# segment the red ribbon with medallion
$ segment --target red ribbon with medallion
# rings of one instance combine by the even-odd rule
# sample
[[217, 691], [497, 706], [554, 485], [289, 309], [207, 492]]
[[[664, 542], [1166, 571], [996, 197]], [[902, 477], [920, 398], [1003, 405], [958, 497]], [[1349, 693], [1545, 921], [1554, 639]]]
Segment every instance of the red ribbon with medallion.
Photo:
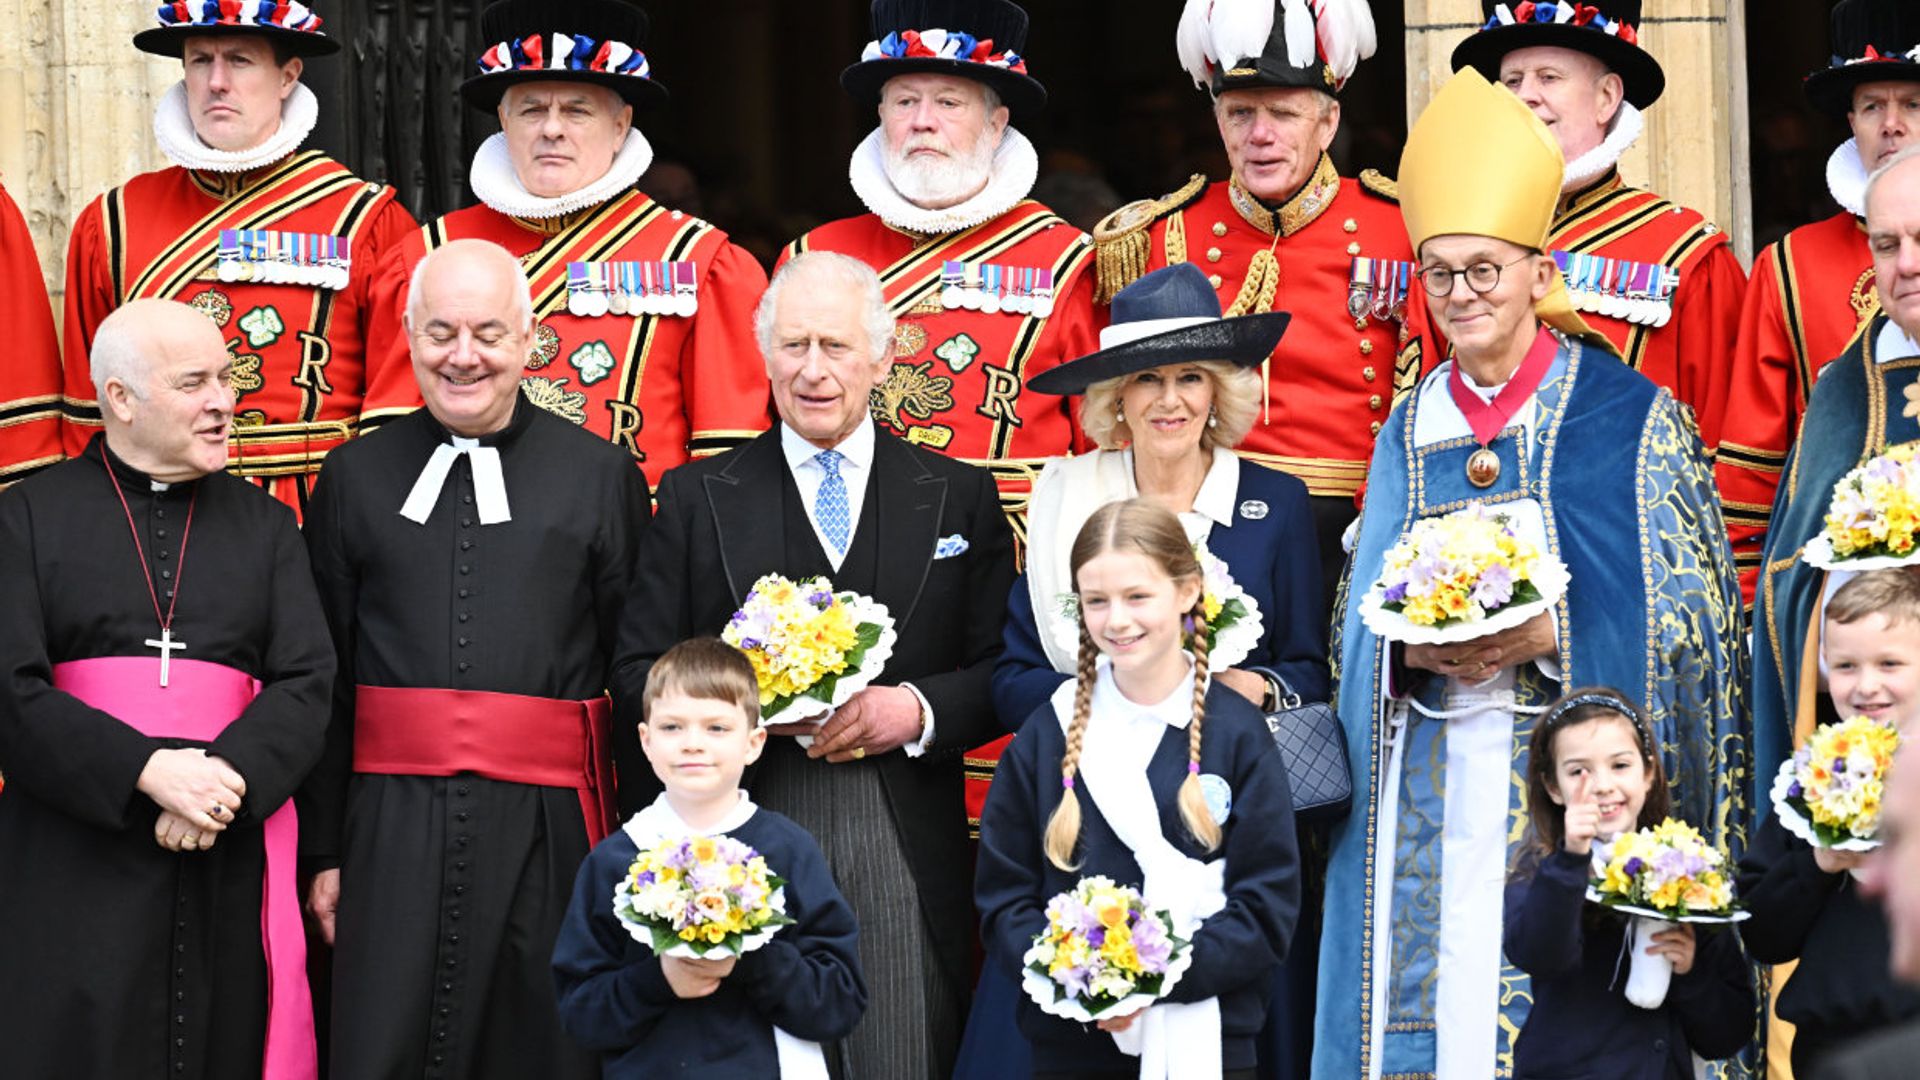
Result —
[[1501, 469], [1499, 457], [1490, 449], [1490, 445], [1522, 405], [1537, 391], [1558, 351], [1558, 341], [1547, 328], [1541, 326], [1535, 340], [1512, 377], [1490, 403], [1466, 385], [1457, 358], [1449, 374], [1448, 383], [1452, 400], [1465, 418], [1480, 448], [1469, 457], [1466, 466], [1467, 479], [1477, 488], [1488, 488], [1498, 479]]

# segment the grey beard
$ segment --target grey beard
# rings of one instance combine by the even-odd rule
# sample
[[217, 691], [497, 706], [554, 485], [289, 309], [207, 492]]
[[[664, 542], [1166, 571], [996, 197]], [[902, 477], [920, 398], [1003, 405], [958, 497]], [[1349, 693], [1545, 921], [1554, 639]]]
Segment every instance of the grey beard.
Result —
[[991, 175], [994, 150], [984, 137], [977, 141], [974, 151], [966, 157], [945, 157], [912, 161], [904, 160], [890, 147], [883, 156], [884, 168], [889, 181], [903, 197], [919, 206], [950, 205], [963, 201], [984, 188]]

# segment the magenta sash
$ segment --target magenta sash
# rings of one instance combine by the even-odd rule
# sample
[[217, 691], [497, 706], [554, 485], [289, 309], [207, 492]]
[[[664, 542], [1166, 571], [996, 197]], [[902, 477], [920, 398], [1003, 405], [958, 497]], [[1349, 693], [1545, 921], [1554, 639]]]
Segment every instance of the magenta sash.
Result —
[[[52, 671], [54, 686], [148, 736], [211, 741], [241, 714], [258, 693], [259, 683], [241, 671], [214, 663], [177, 658], [170, 661], [169, 688], [158, 686], [159, 657], [109, 657], [55, 664]], [[290, 800], [267, 818], [262, 827], [266, 861], [262, 885], [262, 936], [268, 974], [268, 1010], [262, 1080], [318, 1080], [317, 1052], [306, 966], [306, 948], [296, 881], [297, 823], [294, 805]]]

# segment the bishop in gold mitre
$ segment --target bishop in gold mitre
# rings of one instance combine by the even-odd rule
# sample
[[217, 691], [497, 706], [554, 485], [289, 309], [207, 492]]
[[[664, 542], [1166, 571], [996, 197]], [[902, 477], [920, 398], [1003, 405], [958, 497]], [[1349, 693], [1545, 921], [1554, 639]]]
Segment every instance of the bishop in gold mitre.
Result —
[[[1616, 1026], [1578, 1023], [1542, 1039], [1521, 1032], [1535, 1000], [1530, 978], [1503, 953], [1504, 888], [1515, 864], [1544, 888], [1585, 875], [1534, 838], [1525, 805], [1529, 737], [1540, 713], [1574, 686], [1617, 686], [1627, 707], [1643, 706], [1647, 745], [1672, 781], [1675, 814], [1701, 826], [1710, 841], [1739, 851], [1746, 821], [1737, 586], [1705, 455], [1685, 406], [1624, 364], [1572, 309], [1557, 263], [1543, 252], [1564, 165], [1554, 138], [1518, 100], [1470, 69], [1453, 76], [1413, 126], [1400, 165], [1402, 207], [1430, 308], [1452, 351], [1393, 413], [1375, 448], [1336, 648], [1343, 667], [1338, 707], [1347, 731], [1356, 790], [1353, 812], [1336, 830], [1326, 901], [1313, 1076], [1340, 1080], [1392, 1074], [1475, 1080], [1498, 1075], [1571, 1075], [1615, 1054]], [[1516, 582], [1483, 581], [1468, 618], [1433, 643], [1403, 643], [1375, 633], [1361, 613], [1379, 597], [1386, 553], [1418, 520], [1462, 511], [1478, 503], [1569, 570], [1564, 588], [1543, 581], [1538, 599]], [[1716, 1000], [1714, 1008], [1749, 1010], [1750, 1004]]]

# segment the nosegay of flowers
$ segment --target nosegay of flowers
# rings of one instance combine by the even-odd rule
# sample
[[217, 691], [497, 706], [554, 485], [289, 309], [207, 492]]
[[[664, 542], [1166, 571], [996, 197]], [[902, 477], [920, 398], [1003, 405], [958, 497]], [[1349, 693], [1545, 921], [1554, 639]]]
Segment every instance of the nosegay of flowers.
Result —
[[1494, 613], [1547, 599], [1540, 584], [1549, 577], [1565, 577], [1558, 563], [1516, 532], [1510, 519], [1476, 502], [1447, 515], [1417, 520], [1384, 556], [1382, 575], [1370, 591], [1369, 604], [1382, 611], [1393, 613], [1417, 627], [1445, 628], [1479, 623]]
[[1784, 766], [1776, 781], [1775, 802], [1788, 828], [1817, 846], [1857, 850], [1876, 846], [1885, 775], [1901, 739], [1894, 727], [1862, 715], [1819, 727]]
[[827, 579], [816, 577], [796, 582], [776, 573], [760, 578], [722, 632], [722, 639], [745, 653], [755, 669], [764, 723], [773, 724], [819, 718], [876, 678], [892, 650], [894, 627], [885, 606], [852, 592], [835, 593]]
[[1148, 909], [1139, 891], [1100, 876], [1084, 878], [1071, 891], [1052, 897], [1047, 906], [1048, 926], [1025, 955], [1027, 991], [1045, 1011], [1086, 1022], [1105, 1014], [1124, 1015], [1146, 1005], [1170, 991], [1189, 962], [1186, 940], [1174, 936], [1167, 913]]
[[1836, 559], [1887, 557], [1902, 558], [1913, 555], [1920, 544], [1915, 532], [1920, 531], [1920, 466], [1914, 463], [1920, 452], [1920, 443], [1906, 443], [1892, 447], [1848, 472], [1834, 488], [1822, 535]]
[[763, 857], [746, 844], [727, 836], [668, 839], [640, 852], [614, 893], [614, 914], [636, 940], [651, 947], [656, 954], [720, 958], [740, 955], [768, 941], [779, 928], [795, 921], [785, 914], [784, 880], [770, 871]]
[[1590, 897], [1605, 905], [1652, 914], [1671, 919], [1726, 918], [1735, 913], [1732, 883], [1725, 870], [1725, 855], [1708, 844], [1694, 827], [1671, 817], [1660, 824], [1595, 844]]

